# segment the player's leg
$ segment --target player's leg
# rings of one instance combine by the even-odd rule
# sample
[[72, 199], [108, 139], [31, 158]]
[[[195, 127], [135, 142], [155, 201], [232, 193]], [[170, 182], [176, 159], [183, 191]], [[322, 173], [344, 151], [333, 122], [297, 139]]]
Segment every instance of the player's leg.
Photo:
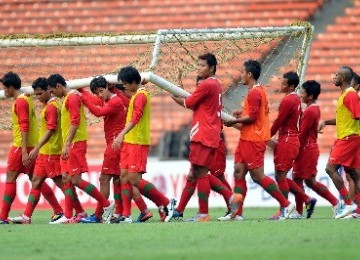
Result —
[[[349, 174], [351, 179], [353, 180], [354, 186], [354, 191], [355, 195], [353, 200], [355, 204], [351, 206], [353, 207], [353, 211], [347, 214], [343, 219], [360, 219], [360, 168], [347, 168], [346, 166], [345, 171], [345, 172]], [[357, 167], [357, 165], [354, 166]]]
[[181, 194], [180, 200], [175, 211], [174, 210], [174, 214], [173, 218], [177, 220], [179, 220], [183, 218], [183, 214], [186, 207], [191, 198], [195, 191], [196, 187], [196, 181], [192, 173], [192, 172], [191, 168], [190, 171], [188, 174], [186, 178], [186, 182]]
[[134, 221], [138, 223], [143, 222], [145, 222], [151, 218], [153, 217], [153, 216], [152, 212], [148, 209], [146, 204], [138, 189], [139, 188], [133, 187], [133, 199], [135, 203], [140, 211], [140, 213], [136, 221]]
[[274, 198], [279, 202], [281, 209], [281, 217], [287, 219], [292, 212], [294, 208], [294, 205], [287, 200], [274, 181], [269, 177], [264, 174], [264, 166], [253, 169], [249, 169], [252, 179], [257, 183]]
[[230, 214], [231, 214], [231, 210], [229, 202], [230, 199], [233, 194], [232, 190], [227, 187], [221, 182], [219, 178], [218, 178], [212, 174], [209, 174], [208, 177], [211, 190], [212, 190], [220, 194], [224, 198], [227, 208], [227, 213]]
[[8, 159], [8, 164], [6, 174], [6, 180], [5, 187], [3, 195], [2, 205], [0, 215], [0, 224], [9, 224], [8, 218], [11, 206], [16, 196], [16, 180], [19, 174], [23, 169], [21, 148], [17, 147], [12, 147], [9, 152]]
[[347, 173], [346, 171], [345, 175], [346, 173], [346, 179], [348, 183], [348, 188], [350, 197], [353, 199], [354, 199], [355, 195], [355, 184], [353, 179], [350, 174], [351, 173]]
[[305, 184], [319, 195], [325, 199], [330, 202], [330, 203], [333, 207], [334, 211], [335, 214], [336, 212], [338, 203], [338, 199], [333, 195], [325, 185], [317, 181], [316, 180], [315, 176], [310, 177], [312, 178], [306, 179], [305, 180]]
[[[242, 196], [243, 200], [239, 205], [234, 215], [236, 216], [232, 216], [228, 214], [224, 216], [217, 219], [221, 221], [226, 221], [231, 219], [240, 221], [244, 219], [243, 216], [243, 203], [245, 199], [247, 191], [247, 187], [245, 178], [248, 170], [247, 171], [246, 165], [242, 162], [236, 162], [234, 165], [234, 173], [235, 185], [234, 192], [239, 194]], [[243, 161], [239, 159], [240, 158], [236, 156], [235, 161]]]
[[104, 221], [108, 221], [112, 216], [115, 204], [113, 201], [111, 202], [92, 184], [82, 179], [81, 174], [88, 171], [88, 169], [85, 154], [86, 156], [86, 142], [75, 142], [72, 147], [69, 154], [69, 161], [71, 169], [71, 181], [73, 185], [84, 191], [89, 195], [95, 199], [101, 204], [104, 209], [103, 217]]
[[127, 169], [122, 169], [120, 178], [121, 184], [121, 193], [123, 208], [122, 216], [124, 221], [127, 223], [131, 223], [132, 222], [131, 217], [131, 203], [133, 196], [133, 187], [129, 181], [128, 177], [129, 173]]
[[128, 163], [130, 166], [129, 168], [128, 179], [131, 184], [139, 189], [140, 193], [154, 202], [158, 206], [161, 221], [168, 222], [171, 218], [174, 212], [175, 208], [176, 201], [173, 199], [170, 200], [156, 188], [153, 184], [146, 180], [142, 179], [142, 174], [146, 172], [147, 157], [149, 150], [149, 146], [141, 145], [133, 145], [127, 144], [126, 149], [128, 149], [129, 158]]

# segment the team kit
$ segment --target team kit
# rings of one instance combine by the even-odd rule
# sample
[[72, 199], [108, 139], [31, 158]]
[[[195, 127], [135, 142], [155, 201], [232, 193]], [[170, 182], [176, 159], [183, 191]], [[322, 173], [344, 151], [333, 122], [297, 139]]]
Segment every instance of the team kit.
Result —
[[[146, 222], [154, 216], [148, 208], [143, 195], [157, 205], [160, 221], [165, 222], [180, 220], [195, 222], [210, 222], [208, 198], [211, 190], [222, 195], [227, 207], [226, 214], [216, 219], [220, 221], [243, 221], [243, 207], [247, 191], [246, 174], [278, 202], [279, 208], [269, 220], [278, 220], [310, 218], [314, 212], [317, 200], [305, 194], [304, 184], [329, 202], [333, 211], [329, 216], [335, 219], [360, 219], [360, 96], [359, 98], [360, 77], [349, 67], [341, 66], [333, 77], [334, 86], [340, 88], [335, 117], [320, 121], [321, 113], [317, 100], [321, 92], [321, 85], [316, 80], [308, 80], [301, 84], [297, 73], [290, 71], [283, 75], [279, 90], [283, 95], [275, 121], [270, 124], [268, 99], [264, 86], [258, 83], [261, 73], [261, 64], [255, 60], [246, 60], [241, 67], [241, 83], [249, 89], [241, 107], [233, 112], [233, 120], [222, 122], [222, 87], [216, 76], [217, 59], [211, 52], [198, 56], [196, 90], [188, 97], [171, 96], [178, 105], [193, 111], [190, 134], [189, 158], [190, 167], [180, 199], [168, 198], [146, 179], [146, 169], [150, 143], [150, 94], [137, 69], [131, 66], [123, 67], [118, 73], [118, 80], [122, 85], [111, 84], [102, 76], [94, 77], [90, 84], [90, 92], [83, 88], [76, 90], [69, 89], [63, 75], [57, 74], [37, 78], [32, 84], [34, 95], [42, 105], [41, 114], [36, 116], [33, 98], [21, 92], [21, 79], [15, 72], [8, 72], [0, 78], [6, 97], [15, 99], [11, 109], [13, 141], [8, 157], [5, 188], [3, 192], [0, 216], [0, 224], [31, 224], [33, 213], [42, 194], [54, 211], [48, 224], [96, 223], [121, 223]], [[82, 178], [82, 174], [88, 171], [86, 155], [88, 137], [85, 113], [85, 106], [94, 116], [103, 118], [106, 147], [99, 182], [99, 188]], [[340, 195], [331, 193], [328, 188], [316, 179], [319, 150], [317, 142], [318, 134], [324, 132], [326, 125], [335, 125], [336, 135], [325, 170], [333, 182]], [[225, 177], [226, 147], [222, 131], [224, 127], [233, 127], [239, 131], [239, 140], [234, 156], [234, 185], [230, 185]], [[16, 180], [20, 173], [26, 173], [31, 181], [31, 189], [25, 209], [19, 216], [9, 217], [11, 206], [16, 194]], [[76, 188], [81, 189], [97, 201], [95, 212], [88, 216], [77, 197]], [[274, 153], [275, 181], [264, 173], [264, 159], [267, 146]], [[183, 219], [187, 204], [197, 189], [199, 212], [189, 219]], [[51, 178], [65, 196], [64, 208], [60, 205], [52, 190], [44, 180]], [[136, 219], [132, 219], [131, 208], [133, 200], [141, 213]], [[345, 170], [348, 187], [338, 171], [341, 166]], [[289, 192], [294, 194], [295, 201], [291, 202], [288, 197]], [[110, 185], [113, 185], [114, 197], [110, 199]], [[292, 168], [292, 179], [287, 175]]]

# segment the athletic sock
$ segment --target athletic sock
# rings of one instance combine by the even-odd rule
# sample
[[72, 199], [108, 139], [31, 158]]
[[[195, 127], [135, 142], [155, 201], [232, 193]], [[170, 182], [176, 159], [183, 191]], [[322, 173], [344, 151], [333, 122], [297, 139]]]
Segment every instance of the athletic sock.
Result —
[[139, 182], [138, 188], [141, 194], [153, 201], [158, 207], [163, 206], [167, 206], [169, 203], [169, 199], [164, 195], [151, 183], [145, 180], [141, 179]]
[[[266, 176], [259, 182], [260, 186], [264, 189], [273, 197], [279, 202], [281, 207], [287, 207], [290, 203], [284, 196], [280, 191], [275, 182], [270, 177]], [[287, 181], [284, 178], [285, 182]]]
[[122, 183], [121, 185], [121, 189], [123, 210], [122, 215], [127, 217], [131, 215], [131, 203], [133, 196], [133, 189], [131, 184], [129, 183]]
[[139, 197], [135, 198], [133, 198], [135, 203], [139, 209], [141, 213], [146, 213], [148, 210], [147, 206], [144, 200], [141, 195]]
[[[235, 184], [234, 191], [236, 193], [242, 194], [243, 197], [245, 201], [245, 199], [247, 192], [247, 187], [246, 180], [235, 180]], [[236, 215], [241, 216], [243, 215], [243, 203], [242, 201], [239, 205], [238, 209], [236, 213]]]
[[2, 210], [1, 208], [0, 219], [3, 220], [7, 220], [11, 206], [16, 195], [16, 182], [6, 182], [5, 184], [5, 188], [3, 197]]
[[287, 178], [283, 178], [285, 179], [277, 180], [278, 187], [281, 192], [286, 199], [288, 198], [289, 188], [289, 187], [288, 183]]
[[122, 203], [121, 190], [121, 185], [114, 185], [114, 193], [115, 207], [114, 214], [122, 215], [123, 207]]
[[187, 204], [191, 198], [195, 191], [196, 187], [196, 181], [192, 182], [191, 181], [187, 181], [184, 188], [183, 189], [180, 199], [180, 201], [176, 209], [178, 212], [183, 213], [185, 209]]
[[36, 206], [37, 205], [40, 198], [40, 193], [41, 193], [39, 189], [31, 189], [26, 206], [24, 213], [27, 217], [31, 218], [34, 210]]
[[316, 193], [330, 202], [332, 206], [336, 206], [338, 202], [337, 198], [332, 194], [326, 186], [319, 182], [316, 182], [314, 186], [312, 188]]
[[199, 200], [199, 213], [202, 214], [208, 214], [208, 199], [210, 191], [210, 185], [208, 175], [206, 175], [197, 179], [198, 198]]
[[97, 188], [92, 184], [82, 179], [78, 185], [78, 187], [84, 191], [99, 202], [100, 204], [101, 202], [102, 207], [108, 207], [110, 204], [109, 200], [103, 196]]
[[49, 203], [53, 210], [54, 214], [62, 213], [63, 211], [63, 210], [56, 198], [53, 191], [46, 182], [43, 182], [41, 186], [41, 193], [44, 197], [47, 202]]

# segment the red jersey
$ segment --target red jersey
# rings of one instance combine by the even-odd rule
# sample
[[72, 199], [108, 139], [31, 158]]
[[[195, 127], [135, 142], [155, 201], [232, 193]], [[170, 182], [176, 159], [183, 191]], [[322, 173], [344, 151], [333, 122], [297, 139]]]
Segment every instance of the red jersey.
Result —
[[222, 126], [221, 115], [222, 101], [221, 94], [222, 89], [218, 79], [211, 77], [200, 82], [197, 87], [194, 93], [184, 100], [184, 106], [194, 111], [192, 123], [191, 122], [190, 140], [194, 142], [199, 142], [205, 146], [216, 148], [218, 148]]
[[130, 101], [130, 99], [126, 96], [125, 95], [123, 92], [118, 89], [114, 87], [114, 89], [113, 87], [110, 91], [115, 94], [119, 97], [120, 97], [122, 101], [126, 108], [129, 107]]
[[300, 132], [299, 136], [300, 146], [303, 147], [312, 145], [317, 143], [318, 130], [318, 126], [320, 118], [320, 114], [321, 115], [319, 106], [316, 104], [312, 104], [305, 109], [302, 116], [300, 124]]
[[[110, 145], [113, 141], [123, 129], [125, 125], [126, 109], [122, 101], [118, 96], [114, 94], [108, 102], [103, 102], [101, 99], [94, 96], [87, 92], [83, 92], [82, 99], [85, 105], [91, 113], [98, 117], [104, 116], [104, 128], [106, 143]], [[94, 103], [95, 98], [97, 98], [99, 102]]]
[[298, 138], [299, 132], [299, 125], [302, 112], [301, 107], [301, 103], [300, 98], [294, 91], [284, 97], [280, 104], [279, 109], [278, 115], [276, 119], [271, 128], [271, 136], [274, 136], [279, 131], [279, 141], [288, 141], [288, 138], [291, 137], [292, 141], [297, 143], [299, 142]]

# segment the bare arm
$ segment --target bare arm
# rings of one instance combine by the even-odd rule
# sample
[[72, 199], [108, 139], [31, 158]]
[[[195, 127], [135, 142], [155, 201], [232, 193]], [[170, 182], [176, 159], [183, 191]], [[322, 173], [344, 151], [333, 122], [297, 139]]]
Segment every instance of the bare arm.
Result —
[[323, 129], [324, 129], [326, 125], [336, 125], [336, 119], [331, 119], [327, 120], [321, 121], [318, 127], [318, 133], [323, 133]]

